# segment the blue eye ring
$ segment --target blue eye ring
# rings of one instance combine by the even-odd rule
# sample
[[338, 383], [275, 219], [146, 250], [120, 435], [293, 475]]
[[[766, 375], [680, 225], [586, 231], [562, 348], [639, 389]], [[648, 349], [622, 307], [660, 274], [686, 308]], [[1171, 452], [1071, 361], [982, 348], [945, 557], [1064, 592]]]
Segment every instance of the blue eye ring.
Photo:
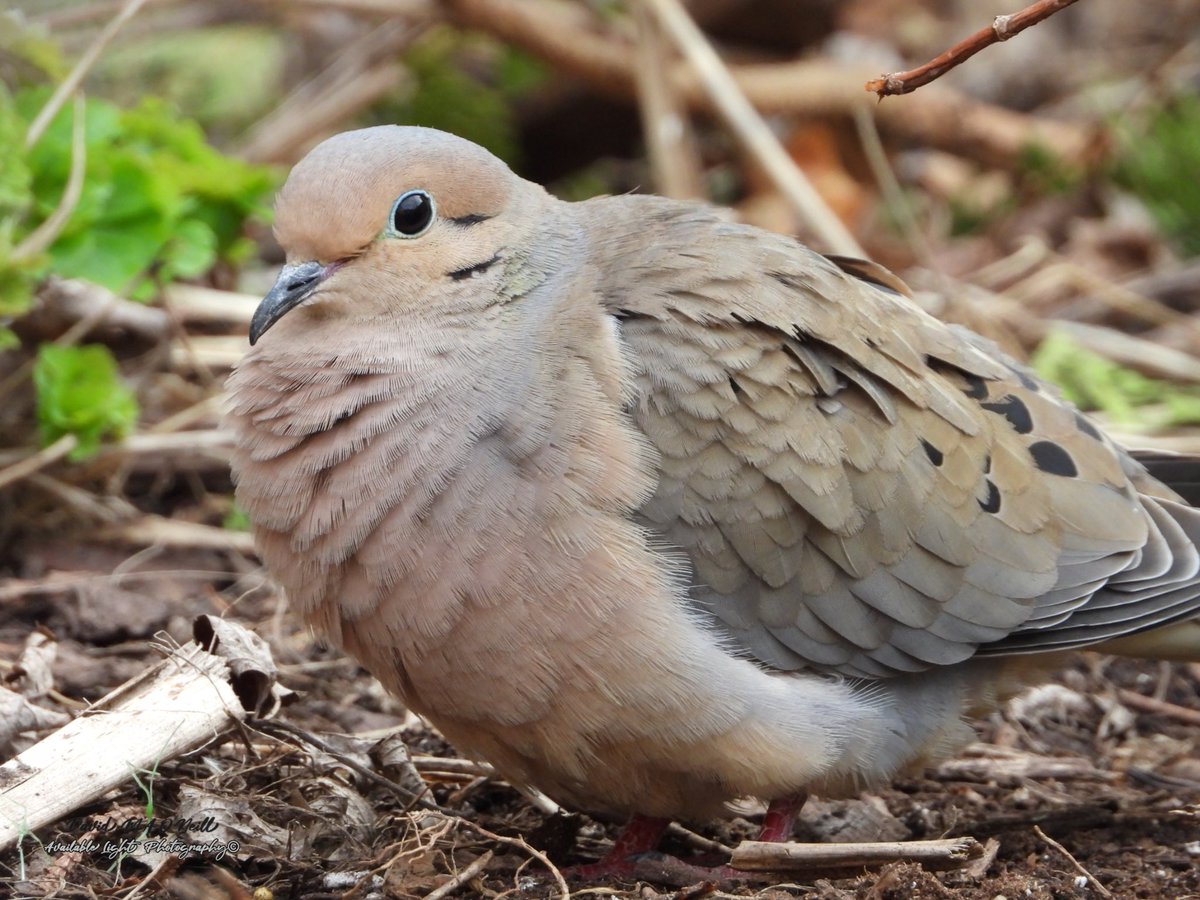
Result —
[[431, 194], [423, 189], [414, 189], [406, 192], [399, 197], [392, 206], [384, 232], [387, 236], [405, 239], [415, 239], [427, 233], [436, 220], [437, 214], [436, 204]]

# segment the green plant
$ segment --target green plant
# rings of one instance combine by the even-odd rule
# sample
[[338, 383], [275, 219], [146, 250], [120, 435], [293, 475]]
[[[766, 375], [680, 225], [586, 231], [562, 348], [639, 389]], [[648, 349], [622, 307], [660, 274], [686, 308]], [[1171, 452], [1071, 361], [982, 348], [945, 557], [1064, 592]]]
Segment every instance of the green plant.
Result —
[[231, 504], [222, 522], [222, 527], [228, 530], [247, 532], [250, 530], [250, 521], [247, 513], [236, 502]]
[[101, 100], [88, 100], [83, 108], [83, 145], [86, 167], [78, 200], [49, 245], [31, 250], [23, 243], [40, 223], [50, 217], [63, 198], [73, 160], [74, 109], [67, 104], [32, 148], [24, 148], [29, 123], [43, 107], [51, 92], [43, 87], [22, 90], [12, 96], [0, 84], [0, 348], [14, 340], [3, 324], [27, 310], [35, 283], [49, 273], [89, 280], [136, 299], [150, 299], [159, 284], [206, 273], [218, 260], [236, 264], [253, 253], [253, 245], [242, 235], [246, 219], [267, 217], [266, 201], [277, 180], [270, 170], [225, 157], [208, 145], [199, 127], [152, 98], [127, 111]]
[[[265, 215], [264, 202], [274, 183], [269, 171], [223, 156], [207, 144], [197, 124], [177, 116], [160, 101], [149, 99], [126, 111], [100, 100], [87, 101], [85, 119], [87, 170], [81, 197], [64, 229], [50, 247], [44, 271], [90, 280], [140, 300], [153, 295], [155, 283], [203, 274], [220, 259], [240, 261], [253, 250], [241, 234], [243, 222], [252, 215]], [[49, 215], [66, 185], [71, 159], [71, 110], [63, 109], [28, 155], [35, 220]], [[47, 99], [46, 90], [31, 90], [18, 95], [15, 105], [23, 120], [31, 120]]]
[[1052, 331], [1033, 354], [1032, 365], [1040, 376], [1058, 385], [1067, 399], [1083, 410], [1101, 410], [1121, 424], [1143, 427], [1161, 427], [1200, 423], [1200, 388], [1179, 385], [1150, 377], [1119, 365], [1084, 348], [1063, 331]]
[[1135, 132], [1127, 128], [1118, 131], [1122, 145], [1115, 171], [1116, 180], [1143, 200], [1164, 231], [1183, 253], [1190, 256], [1200, 254], [1200, 97], [1185, 94], [1168, 103], [1153, 114], [1144, 130]]
[[95, 452], [104, 437], [123, 437], [135, 426], [138, 415], [138, 405], [132, 392], [120, 379], [116, 363], [108, 349], [100, 345], [73, 347], [45, 345], [39, 349], [33, 375], [37, 398], [37, 413], [44, 443], [49, 444], [68, 434], [76, 436], [78, 443], [68, 458], [78, 461]]

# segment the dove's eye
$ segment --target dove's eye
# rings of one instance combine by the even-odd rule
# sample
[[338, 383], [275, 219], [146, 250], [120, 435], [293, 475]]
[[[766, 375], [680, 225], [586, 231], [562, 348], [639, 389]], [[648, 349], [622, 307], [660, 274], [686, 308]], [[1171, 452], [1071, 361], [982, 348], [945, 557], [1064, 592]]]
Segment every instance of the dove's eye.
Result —
[[427, 191], [417, 189], [409, 191], [401, 195], [393, 205], [385, 233], [402, 238], [416, 238], [426, 233], [433, 224], [436, 214], [436, 206], [432, 197]]

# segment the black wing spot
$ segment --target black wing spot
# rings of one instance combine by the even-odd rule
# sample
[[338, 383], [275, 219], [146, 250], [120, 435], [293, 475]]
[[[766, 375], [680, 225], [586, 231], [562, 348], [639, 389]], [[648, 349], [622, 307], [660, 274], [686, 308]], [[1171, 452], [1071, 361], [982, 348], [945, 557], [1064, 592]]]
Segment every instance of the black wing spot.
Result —
[[978, 501], [982, 511], [992, 514], [998, 513], [1001, 507], [1001, 496], [998, 488], [990, 479], [986, 479], [985, 483], [988, 489], [987, 497], [982, 501]]
[[1066, 477], [1073, 477], [1078, 475], [1078, 470], [1070, 454], [1058, 444], [1051, 441], [1039, 441], [1029, 446], [1030, 454], [1037, 468], [1048, 473]]
[[990, 453], [985, 456], [984, 462], [983, 469], [984, 474], [990, 474], [992, 467], [992, 456]]
[[736, 396], [740, 396], [743, 392], [743, 390], [733, 376], [729, 376], [728, 382], [733, 392]]
[[993, 412], [1002, 414], [1009, 422], [1018, 434], [1029, 434], [1033, 428], [1032, 416], [1024, 402], [1014, 395], [1008, 394], [999, 401], [981, 404], [983, 408]]
[[1080, 413], [1076, 412], [1074, 417], [1078, 430], [1098, 441], [1103, 441], [1103, 437], [1101, 433], [1089, 420]]
[[921, 439], [921, 443], [931, 463], [935, 466], [940, 467], [944, 461], [944, 453], [925, 439]]
[[963, 390], [967, 396], [977, 400], [984, 400], [989, 396], [987, 384], [984, 379], [976, 375], [964, 372], [963, 376], [966, 386]]
[[1009, 366], [1010, 371], [1014, 374], [1025, 388], [1035, 393], [1040, 392], [1041, 386], [1030, 374], [1019, 367], [1013, 366]]

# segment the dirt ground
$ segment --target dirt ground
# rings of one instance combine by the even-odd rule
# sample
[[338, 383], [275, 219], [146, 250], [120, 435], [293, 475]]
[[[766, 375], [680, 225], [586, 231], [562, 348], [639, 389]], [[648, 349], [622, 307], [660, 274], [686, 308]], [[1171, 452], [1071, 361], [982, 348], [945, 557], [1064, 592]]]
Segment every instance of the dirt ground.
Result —
[[[452, 748], [402, 709], [362, 669], [319, 644], [282, 609], [279, 597], [251, 562], [235, 553], [187, 550], [132, 555], [127, 547], [43, 536], [17, 547], [21, 576], [0, 584], [6, 613], [0, 626], [0, 668], [9, 687], [19, 688], [24, 674], [17, 662], [33, 630], [53, 634], [53, 689], [35, 703], [69, 714], [158, 661], [164, 636], [184, 642], [198, 613], [221, 615], [249, 625], [269, 641], [284, 685], [297, 695], [274, 719], [290, 731], [237, 730], [78, 811], [75, 818], [43, 830], [0, 859], [0, 896], [27, 897], [353, 898], [430, 896], [474, 862], [477, 874], [453, 888], [458, 897], [558, 897], [562, 893], [545, 862], [564, 867], [595, 859], [617, 828], [579, 815], [549, 814], [480, 767], [458, 761]], [[797, 840], [904, 840], [969, 835], [986, 844], [989, 854], [961, 870], [933, 873], [911, 863], [892, 863], [874, 871], [795, 874], [744, 887], [571, 884], [572, 895], [640, 898], [722, 896], [854, 898], [937, 898], [1200, 897], [1200, 665], [1169, 666], [1081, 655], [1052, 682], [1018, 698], [978, 726], [980, 742], [939, 768], [855, 801], [810, 801], [797, 833]], [[52, 853], [53, 845], [95, 835], [105, 821], [143, 820], [147, 796], [153, 796], [156, 820], [214, 817], [218, 842], [238, 841], [241, 850], [218, 861], [209, 854], [167, 863], [149, 851], [132, 853], [115, 864], [100, 855]], [[397, 727], [438, 808], [406, 809], [395, 788], [364, 777], [363, 768], [411, 787], [412, 769], [384, 756], [378, 742]], [[693, 823], [700, 835], [731, 846], [754, 833], [753, 812], [723, 823]], [[672, 833], [663, 849], [686, 858], [703, 842]], [[34, 736], [22, 735], [4, 755], [28, 745]], [[305, 733], [318, 737], [324, 750], [307, 743]]]

